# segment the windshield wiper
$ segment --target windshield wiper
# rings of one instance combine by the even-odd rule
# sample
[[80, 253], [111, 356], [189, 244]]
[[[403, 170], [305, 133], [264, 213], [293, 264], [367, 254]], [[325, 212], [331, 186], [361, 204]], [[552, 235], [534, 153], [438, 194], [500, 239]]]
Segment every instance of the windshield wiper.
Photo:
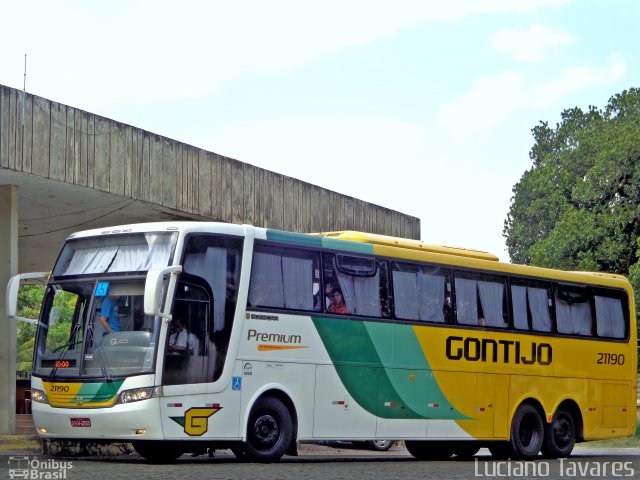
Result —
[[52, 379], [56, 377], [57, 370], [60, 363], [59, 361], [62, 360], [71, 347], [80, 343], [82, 343], [82, 340], [76, 340], [78, 331], [80, 326], [80, 322], [76, 322], [73, 328], [69, 337], [69, 341], [65, 344], [55, 349], [54, 349], [52, 353], [62, 350], [62, 352], [54, 363], [54, 365], [50, 374]]
[[65, 352], [72, 346], [83, 343], [82, 342], [82, 340], [77, 340], [79, 341], [71, 341], [66, 344], [54, 349], [52, 353], [58, 352], [59, 351], [63, 349], [67, 349]]
[[101, 353], [101, 345], [96, 344], [92, 341], [94, 340], [93, 329], [94, 326], [92, 322], [89, 322], [87, 330], [87, 346], [94, 344], [94, 353], [95, 353], [97, 357], [99, 367], [103, 376], [107, 382], [111, 382], [112, 380], [111, 376], [108, 373], [103, 360]]

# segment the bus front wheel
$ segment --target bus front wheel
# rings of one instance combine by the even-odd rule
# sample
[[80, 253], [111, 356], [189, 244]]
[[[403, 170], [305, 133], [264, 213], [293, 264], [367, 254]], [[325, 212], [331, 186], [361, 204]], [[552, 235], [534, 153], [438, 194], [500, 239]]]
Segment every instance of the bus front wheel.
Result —
[[545, 430], [544, 441], [542, 449], [543, 454], [550, 458], [569, 457], [572, 451], [576, 441], [576, 430], [574, 418], [569, 410], [561, 408], [556, 411], [553, 417], [552, 421], [545, 426]]
[[530, 404], [526, 403], [521, 405], [517, 410], [512, 421], [511, 434], [509, 445], [511, 452], [511, 458], [518, 459], [531, 459], [536, 457], [539, 453], [543, 445], [544, 433], [544, 424], [540, 414], [537, 408]]
[[286, 452], [293, 438], [293, 424], [290, 412], [281, 401], [273, 397], [266, 397], [259, 400], [252, 409], [247, 427], [247, 441], [242, 446], [242, 451], [240, 455], [235, 455], [244, 460], [263, 462], [271, 462], [279, 460]]

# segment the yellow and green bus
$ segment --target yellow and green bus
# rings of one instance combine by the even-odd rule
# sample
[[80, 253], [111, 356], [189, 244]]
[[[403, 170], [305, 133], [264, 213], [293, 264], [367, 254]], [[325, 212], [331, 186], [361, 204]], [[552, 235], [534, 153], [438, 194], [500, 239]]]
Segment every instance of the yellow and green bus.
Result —
[[[38, 326], [32, 378], [33, 419], [40, 438], [131, 442], [141, 455], [153, 461], [170, 461], [183, 454], [230, 447], [241, 460], [272, 461], [296, 452], [297, 441], [403, 439], [409, 452], [419, 459], [467, 458], [486, 446], [497, 458], [567, 457], [577, 442], [633, 435], [636, 423], [636, 317], [631, 286], [625, 277], [603, 273], [569, 272], [507, 264], [486, 252], [431, 245], [419, 241], [355, 232], [300, 234], [243, 225], [196, 222], [134, 224], [71, 234], [49, 275]], [[21, 278], [35, 278], [38, 273], [15, 276], [8, 285], [8, 314], [15, 318], [17, 293]]]

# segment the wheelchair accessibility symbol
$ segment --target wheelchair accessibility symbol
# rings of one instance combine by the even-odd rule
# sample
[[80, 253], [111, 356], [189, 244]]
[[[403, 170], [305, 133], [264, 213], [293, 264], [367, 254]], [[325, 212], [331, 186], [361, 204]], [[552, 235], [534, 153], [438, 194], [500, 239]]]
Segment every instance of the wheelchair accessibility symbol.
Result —
[[232, 390], [241, 390], [242, 377], [233, 377], [232, 380]]

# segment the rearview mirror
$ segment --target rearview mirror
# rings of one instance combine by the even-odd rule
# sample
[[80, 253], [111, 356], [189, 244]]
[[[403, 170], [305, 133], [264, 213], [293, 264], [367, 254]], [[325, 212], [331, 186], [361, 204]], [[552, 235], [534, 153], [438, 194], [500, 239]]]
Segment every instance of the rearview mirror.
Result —
[[173, 267], [150, 269], [147, 274], [145, 285], [144, 298], [144, 313], [148, 315], [171, 319], [171, 315], [162, 312], [163, 286], [165, 276], [170, 275], [176, 275], [182, 272], [182, 266], [175, 266]]
[[50, 272], [31, 272], [16, 275], [10, 278], [6, 291], [6, 314], [8, 318], [35, 324], [39, 324], [38, 320], [19, 316], [17, 314], [18, 295], [21, 283], [24, 280], [32, 280], [46, 282], [50, 276]]

